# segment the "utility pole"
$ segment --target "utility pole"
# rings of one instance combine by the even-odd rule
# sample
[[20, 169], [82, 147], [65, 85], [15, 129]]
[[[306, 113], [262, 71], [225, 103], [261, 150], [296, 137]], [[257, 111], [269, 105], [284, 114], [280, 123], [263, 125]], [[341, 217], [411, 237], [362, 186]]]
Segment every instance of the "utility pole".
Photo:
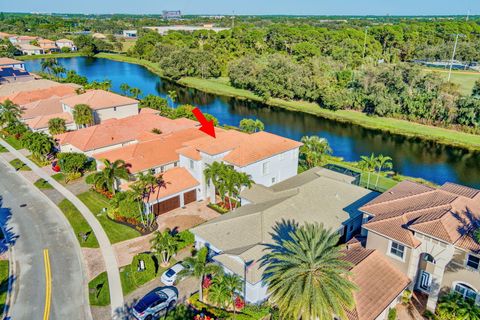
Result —
[[459, 34], [457, 33], [456, 35], [454, 47], [451, 60], [450, 62], [450, 66], [449, 71], [447, 82], [450, 82], [451, 74], [453, 65], [454, 57], [455, 59], [456, 50], [458, 42]]

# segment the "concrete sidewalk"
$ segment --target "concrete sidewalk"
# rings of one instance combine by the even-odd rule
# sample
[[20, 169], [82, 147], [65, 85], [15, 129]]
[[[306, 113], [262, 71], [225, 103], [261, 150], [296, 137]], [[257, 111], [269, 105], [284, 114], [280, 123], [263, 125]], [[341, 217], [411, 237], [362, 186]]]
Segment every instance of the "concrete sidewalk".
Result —
[[111, 304], [111, 311], [113, 316], [117, 310], [123, 308], [124, 304], [123, 292], [122, 289], [118, 264], [116, 258], [113, 248], [104, 230], [99, 222], [86, 205], [67, 189], [51, 177], [43, 170], [26, 157], [19, 151], [15, 149], [2, 139], [0, 139], [0, 144], [4, 146], [9, 152], [26, 164], [41, 178], [47, 181], [77, 208], [91, 227], [99, 243], [100, 248], [105, 263], [109, 284]]

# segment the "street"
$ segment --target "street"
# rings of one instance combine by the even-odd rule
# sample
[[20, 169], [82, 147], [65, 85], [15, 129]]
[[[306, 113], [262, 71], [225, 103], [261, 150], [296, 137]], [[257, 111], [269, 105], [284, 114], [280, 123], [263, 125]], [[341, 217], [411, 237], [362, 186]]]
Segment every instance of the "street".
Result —
[[2, 222], [10, 210], [11, 217], [3, 228], [11, 229], [9, 233], [15, 240], [13, 247], [13, 258], [15, 262], [15, 279], [13, 285], [13, 295], [10, 315], [11, 319], [39, 319], [47, 317], [51, 319], [90, 319], [85, 276], [80, 248], [72, 230], [58, 208], [51, 203], [32, 185], [23, 180], [13, 169], [0, 160], [0, 197]]

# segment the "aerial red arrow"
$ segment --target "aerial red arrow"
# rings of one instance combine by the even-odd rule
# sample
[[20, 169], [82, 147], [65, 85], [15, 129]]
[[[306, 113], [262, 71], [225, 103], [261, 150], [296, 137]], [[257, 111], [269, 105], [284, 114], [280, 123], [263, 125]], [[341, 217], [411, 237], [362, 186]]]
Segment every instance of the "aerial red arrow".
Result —
[[200, 130], [205, 133], [215, 138], [216, 138], [215, 129], [213, 120], [208, 121], [205, 117], [201, 110], [197, 107], [195, 108], [194, 108], [192, 112], [199, 122], [200, 122], [201, 126]]

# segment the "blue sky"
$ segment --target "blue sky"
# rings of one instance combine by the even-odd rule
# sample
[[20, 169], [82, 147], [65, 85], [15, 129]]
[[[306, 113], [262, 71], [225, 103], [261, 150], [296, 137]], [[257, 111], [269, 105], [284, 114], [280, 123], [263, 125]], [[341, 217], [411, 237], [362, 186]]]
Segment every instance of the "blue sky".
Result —
[[164, 10], [170, 10], [179, 9], [188, 14], [231, 14], [234, 10], [236, 14], [284, 14], [315, 15], [384, 15], [388, 14], [395, 15], [462, 15], [468, 13], [480, 15], [480, 0], [335, 0], [200, 0], [0, 0], [0, 11], [7, 12], [48, 12], [71, 13], [146, 13], [157, 14]]

